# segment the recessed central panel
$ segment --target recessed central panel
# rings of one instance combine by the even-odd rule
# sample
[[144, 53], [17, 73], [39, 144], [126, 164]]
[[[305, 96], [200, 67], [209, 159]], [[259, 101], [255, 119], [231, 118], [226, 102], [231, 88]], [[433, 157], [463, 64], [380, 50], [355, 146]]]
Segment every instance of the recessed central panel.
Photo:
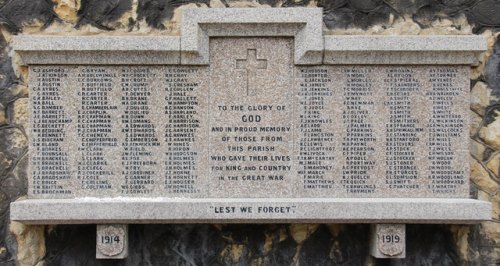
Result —
[[294, 183], [293, 148], [293, 71], [292, 38], [213, 38], [210, 42], [210, 62], [211, 80], [209, 106], [209, 137], [210, 193], [212, 197], [291, 197]]

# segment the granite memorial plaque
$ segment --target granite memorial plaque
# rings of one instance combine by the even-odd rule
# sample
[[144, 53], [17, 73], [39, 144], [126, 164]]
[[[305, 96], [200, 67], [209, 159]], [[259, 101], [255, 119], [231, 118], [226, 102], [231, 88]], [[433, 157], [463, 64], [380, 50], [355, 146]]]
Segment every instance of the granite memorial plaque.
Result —
[[480, 37], [323, 36], [321, 32], [321, 10], [300, 8], [273, 10], [185, 10], [181, 37], [96, 36], [92, 37], [20, 36], [17, 50], [29, 68], [30, 108], [30, 172], [28, 200], [13, 203], [12, 214], [14, 220], [37, 223], [201, 222], [205, 221], [250, 222], [314, 221], [403, 223], [408, 222], [473, 222], [489, 218], [490, 204], [469, 199], [469, 66], [483, 48]]
[[292, 40], [288, 38], [212, 38], [211, 43], [211, 63], [209, 67], [186, 66], [34, 66], [30, 68], [31, 108], [31, 166], [30, 195], [37, 198], [106, 197], [212, 197], [216, 198], [295, 197], [466, 197], [468, 193], [468, 69], [464, 66], [308, 66], [294, 67], [292, 57]]

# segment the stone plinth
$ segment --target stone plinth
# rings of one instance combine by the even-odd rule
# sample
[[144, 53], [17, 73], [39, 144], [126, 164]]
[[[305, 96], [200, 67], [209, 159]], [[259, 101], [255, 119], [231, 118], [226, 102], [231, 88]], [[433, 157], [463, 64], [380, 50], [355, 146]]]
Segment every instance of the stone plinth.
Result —
[[489, 219], [491, 211], [491, 205], [487, 202], [468, 199], [441, 199], [375, 198], [366, 199], [360, 198], [338, 199], [311, 198], [293, 199], [258, 198], [252, 199], [237, 199], [217, 198], [207, 199], [125, 198], [97, 199], [88, 198], [86, 199], [35, 199], [19, 201], [12, 204], [11, 219], [32, 224], [54, 224], [153, 223], [301, 223], [308, 222], [327, 223], [456, 223], [460, 224], [473, 223]]

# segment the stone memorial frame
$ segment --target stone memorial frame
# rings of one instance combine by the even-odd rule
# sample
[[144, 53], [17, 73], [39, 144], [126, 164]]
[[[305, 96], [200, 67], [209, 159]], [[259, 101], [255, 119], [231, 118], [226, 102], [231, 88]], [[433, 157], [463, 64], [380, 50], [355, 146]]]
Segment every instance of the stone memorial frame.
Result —
[[[14, 48], [23, 63], [30, 68], [43, 65], [89, 65], [206, 66], [210, 64], [209, 39], [214, 38], [254, 37], [265, 38], [280, 37], [293, 38], [293, 66], [338, 65], [450, 65], [465, 66], [475, 64], [480, 53], [486, 50], [486, 42], [482, 36], [351, 36], [323, 35], [322, 24], [322, 10], [315, 8], [253, 9], [227, 9], [202, 9], [184, 10], [181, 26], [181, 36], [83, 36], [23, 35], [14, 37]], [[274, 223], [292, 222], [339, 223], [378, 223], [382, 224], [401, 223], [475, 223], [491, 219], [491, 204], [465, 196], [444, 198], [410, 197], [406, 198], [358, 197], [346, 197], [235, 198], [113, 197], [39, 198], [31, 196], [11, 204], [11, 220], [29, 224], [104, 224], [153, 223]], [[270, 205], [294, 210], [286, 213], [215, 213], [214, 208], [237, 208], [252, 206], [256, 208]]]

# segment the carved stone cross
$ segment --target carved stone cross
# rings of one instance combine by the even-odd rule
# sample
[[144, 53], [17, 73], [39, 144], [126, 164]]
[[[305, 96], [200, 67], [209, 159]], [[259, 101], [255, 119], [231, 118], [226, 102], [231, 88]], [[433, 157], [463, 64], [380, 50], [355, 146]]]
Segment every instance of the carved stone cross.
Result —
[[252, 96], [256, 94], [256, 89], [251, 84], [255, 82], [251, 82], [256, 76], [257, 69], [267, 69], [267, 59], [257, 59], [256, 53], [256, 49], [247, 49], [247, 59], [236, 59], [236, 69], [246, 69], [246, 80], [247, 92], [247, 96]]

